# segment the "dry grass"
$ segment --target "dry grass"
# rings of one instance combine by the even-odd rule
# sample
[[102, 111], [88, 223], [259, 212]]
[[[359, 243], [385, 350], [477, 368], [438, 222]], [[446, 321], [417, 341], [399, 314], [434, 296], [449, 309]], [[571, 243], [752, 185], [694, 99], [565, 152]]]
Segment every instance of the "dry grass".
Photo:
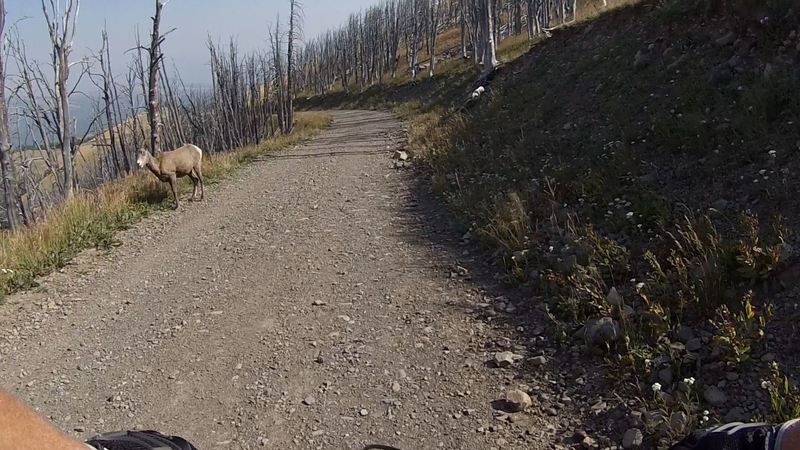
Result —
[[[127, 227], [154, 210], [167, 208], [167, 189], [146, 171], [138, 171], [132, 175], [117, 181], [108, 183], [93, 192], [85, 191], [79, 193], [67, 203], [50, 211], [33, 226], [13, 231], [0, 231], [0, 297], [15, 291], [33, 286], [36, 278], [64, 265], [81, 250], [92, 247], [107, 248], [115, 244], [114, 237], [116, 232]], [[292, 135], [273, 138], [256, 147], [249, 147], [228, 153], [211, 155], [204, 162], [205, 176], [209, 183], [218, 182], [241, 166], [264, 154], [280, 150], [314, 137], [319, 131], [330, 123], [331, 116], [321, 113], [297, 113], [298, 123]]]
[[[698, 41], [698, 32], [715, 38], [730, 31], [724, 18], [716, 18], [711, 29], [682, 8], [703, 2], [678, 0], [656, 3], [631, 0], [579, 1], [579, 20], [553, 29], [551, 38], [529, 43], [524, 35], [501, 41], [497, 57], [507, 64], [480, 105], [463, 112], [455, 112], [479, 74], [471, 62], [454, 57], [437, 65], [437, 77], [451, 84], [444, 90], [425, 75], [413, 85], [406, 75], [394, 85], [328, 98], [328, 103], [392, 108], [409, 121], [410, 149], [429, 166], [434, 187], [472, 230], [481, 235], [508, 270], [506, 279], [526, 283], [543, 295], [560, 329], [577, 329], [591, 319], [608, 316], [620, 324], [624, 338], [604, 350], [612, 368], [608, 374], [620, 389], [660, 408], [665, 400], [649, 391], [661, 367], [652, 362], [666, 359], [678, 375], [703, 379], [685, 352], [672, 347], [682, 324], [711, 334], [718, 357], [734, 372], [752, 353], [764, 351], [764, 330], [771, 317], [769, 287], [787, 262], [787, 234], [780, 213], [796, 226], [799, 209], [791, 194], [797, 190], [796, 177], [798, 166], [793, 156], [780, 157], [797, 147], [798, 135], [794, 120], [800, 110], [797, 66], [783, 65], [768, 77], [761, 74], [773, 48], [784, 45], [788, 29], [776, 27], [747, 62], [749, 71], [735, 76], [735, 83], [720, 87], [708, 82], [711, 69], [730, 58], [712, 41]], [[796, 414], [800, 390], [781, 379], [781, 392], [773, 392], [773, 410], [780, 419]], [[680, 390], [680, 379], [663, 389], [674, 395], [668, 409], [685, 411], [692, 418], [708, 406]], [[719, 199], [736, 201], [748, 197], [754, 210], [736, 220], [734, 208], [709, 208]], [[652, 50], [655, 60], [643, 68], [634, 67], [635, 56], [650, 42], [661, 43]], [[614, 306], [606, 298], [612, 286], [625, 301]], [[667, 12], [664, 5], [682, 7]]]

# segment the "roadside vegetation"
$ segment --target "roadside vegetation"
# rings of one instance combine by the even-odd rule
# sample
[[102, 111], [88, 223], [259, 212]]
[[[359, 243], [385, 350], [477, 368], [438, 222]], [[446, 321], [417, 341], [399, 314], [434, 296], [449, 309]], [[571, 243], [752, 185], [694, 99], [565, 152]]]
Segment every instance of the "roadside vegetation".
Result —
[[[82, 250], [93, 247], [109, 248], [115, 245], [115, 233], [130, 226], [143, 217], [155, 212], [170, 209], [167, 187], [151, 175], [145, 168], [128, 176], [105, 184], [94, 191], [79, 191], [73, 198], [50, 210], [33, 225], [12, 230], [0, 230], [0, 298], [17, 290], [34, 287], [36, 278], [63, 266]], [[263, 155], [282, 150], [312, 138], [331, 122], [330, 115], [322, 113], [305, 112], [296, 114], [296, 123], [292, 134], [278, 135], [259, 144], [229, 152], [206, 155], [203, 164], [205, 179], [208, 184], [218, 183], [244, 165]], [[185, 192], [191, 185], [185, 178], [180, 185]]]
[[797, 190], [800, 96], [799, 90], [800, 22], [788, 2], [738, 2], [729, 10], [714, 11], [712, 2], [685, 0], [637, 2], [553, 30], [550, 37], [507, 39], [497, 45], [502, 65], [477, 106], [462, 108], [481, 73], [470, 61], [457, 58], [440, 63], [436, 77], [373, 86], [349, 94], [342, 91], [306, 99], [302, 106], [392, 108], [410, 122], [409, 149], [428, 170], [432, 184], [505, 271], [507, 283], [532, 287], [537, 294], [530, 300], [552, 317], [554, 337], [569, 349], [577, 345], [606, 362], [610, 390], [624, 395], [631, 410], [640, 410], [636, 425], [663, 443], [707, 422], [757, 419], [786, 420], [800, 409], [794, 374], [799, 368], [790, 334], [794, 332], [794, 274], [798, 205], [792, 198]]

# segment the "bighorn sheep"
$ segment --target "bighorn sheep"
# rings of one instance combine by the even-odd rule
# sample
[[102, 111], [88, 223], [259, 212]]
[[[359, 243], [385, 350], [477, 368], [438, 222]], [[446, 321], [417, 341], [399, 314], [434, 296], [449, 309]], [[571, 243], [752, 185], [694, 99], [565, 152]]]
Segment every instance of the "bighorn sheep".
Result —
[[137, 162], [140, 168], [147, 167], [160, 181], [169, 183], [175, 200], [175, 208], [179, 208], [179, 199], [177, 189], [177, 179], [187, 176], [191, 178], [194, 186], [191, 200], [196, 199], [199, 184], [201, 193], [200, 199], [204, 199], [204, 185], [201, 168], [202, 158], [202, 150], [195, 145], [187, 144], [173, 151], [163, 152], [155, 158], [147, 149], [140, 149], [138, 153]]

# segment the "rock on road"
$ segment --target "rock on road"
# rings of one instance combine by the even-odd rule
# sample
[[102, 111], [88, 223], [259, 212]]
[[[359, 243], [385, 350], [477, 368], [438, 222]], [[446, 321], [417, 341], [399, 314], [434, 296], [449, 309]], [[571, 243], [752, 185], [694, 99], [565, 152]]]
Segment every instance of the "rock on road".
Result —
[[333, 125], [312, 142], [255, 162], [207, 194], [205, 202], [186, 205], [179, 213], [157, 213], [118, 235], [122, 245], [108, 252], [86, 251], [64, 270], [44, 278], [40, 288], [10, 297], [0, 312], [0, 383], [76, 437], [136, 427], [183, 435], [203, 449], [295, 448], [356, 449], [368, 443], [390, 444], [405, 449], [446, 448], [544, 448], [544, 443], [527, 436], [542, 425], [537, 417], [522, 413], [514, 425], [498, 421], [491, 406], [513, 383], [510, 375], [484, 366], [490, 355], [483, 347], [494, 331], [463, 309], [482, 300], [482, 288], [466, 280], [453, 279], [450, 269], [455, 260], [445, 243], [459, 240], [445, 224], [446, 215], [421, 204], [420, 196], [427, 195], [409, 171], [394, 169], [390, 155], [405, 142], [402, 124], [387, 112], [335, 111]]

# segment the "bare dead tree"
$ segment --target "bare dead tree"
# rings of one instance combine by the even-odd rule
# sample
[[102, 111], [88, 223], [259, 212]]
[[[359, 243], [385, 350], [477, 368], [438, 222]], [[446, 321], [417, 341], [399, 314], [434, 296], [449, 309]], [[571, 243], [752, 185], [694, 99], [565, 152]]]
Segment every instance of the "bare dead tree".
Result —
[[161, 16], [164, 6], [169, 2], [166, 0], [155, 0], [155, 13], [152, 19], [153, 25], [150, 46], [148, 50], [149, 63], [148, 104], [148, 121], [150, 129], [150, 144], [152, 153], [156, 154], [161, 151], [160, 139], [161, 121], [159, 103], [158, 83], [159, 79], [159, 70], [163, 56], [161, 52], [161, 46], [166, 36], [161, 34], [160, 30]]
[[[124, 139], [118, 139], [120, 128], [119, 122], [116, 116], [116, 109], [114, 104], [118, 101], [115, 97], [115, 91], [113, 79], [107, 30], [101, 31], [101, 49], [95, 57], [100, 67], [100, 73], [91, 75], [92, 81], [100, 91], [103, 103], [101, 108], [106, 120], [104, 128], [98, 127], [96, 140], [105, 140], [105, 134], [109, 135], [108, 139], [109, 151], [114, 163], [115, 175], [122, 172], [130, 174], [131, 168], [125, 149]], [[119, 160], [122, 155], [122, 161]]]
[[435, 72], [436, 56], [436, 42], [438, 34], [439, 24], [439, 17], [440, 13], [439, 8], [439, 0], [430, 0], [429, 9], [429, 17], [428, 22], [429, 32], [428, 30], [430, 46], [429, 51], [430, 56], [429, 69], [429, 76], [433, 77]]
[[11, 147], [9, 132], [9, 125], [8, 108], [5, 95], [6, 85], [6, 65], [7, 59], [5, 25], [6, 17], [5, 0], [0, 0], [0, 47], [0, 92], [0, 167], [2, 170], [2, 175], [3, 199], [7, 224], [12, 229], [16, 227], [18, 223], [15, 205], [15, 195], [14, 188], [16, 183], [10, 155]]
[[41, 0], [42, 9], [48, 28], [52, 49], [52, 64], [54, 75], [56, 113], [58, 120], [58, 135], [62, 158], [63, 184], [63, 196], [68, 199], [73, 196], [75, 181], [73, 165], [74, 154], [77, 150], [75, 146], [72, 118], [70, 112], [69, 98], [72, 93], [68, 85], [70, 76], [70, 71], [73, 66], [69, 60], [71, 54], [80, 8], [80, 0], [64, 0], [66, 4], [61, 6], [61, 0]]
[[295, 41], [300, 39], [301, 35], [302, 19], [302, 6], [299, 0], [290, 0], [290, 10], [289, 29], [287, 39], [287, 87], [286, 100], [287, 104], [286, 109], [286, 133], [291, 133], [294, 126], [294, 120], [293, 99], [295, 94], [294, 89], [294, 47]]
[[499, 64], [496, 56], [496, 46], [495, 25], [494, 0], [478, 0], [480, 13], [479, 14], [481, 38], [482, 42], [484, 72], [489, 73]]
[[467, 46], [467, 36], [468, 32], [467, 27], [467, 4], [466, 0], [459, 0], [459, 11], [460, 27], [461, 49], [461, 54], [463, 59], [468, 59]]

